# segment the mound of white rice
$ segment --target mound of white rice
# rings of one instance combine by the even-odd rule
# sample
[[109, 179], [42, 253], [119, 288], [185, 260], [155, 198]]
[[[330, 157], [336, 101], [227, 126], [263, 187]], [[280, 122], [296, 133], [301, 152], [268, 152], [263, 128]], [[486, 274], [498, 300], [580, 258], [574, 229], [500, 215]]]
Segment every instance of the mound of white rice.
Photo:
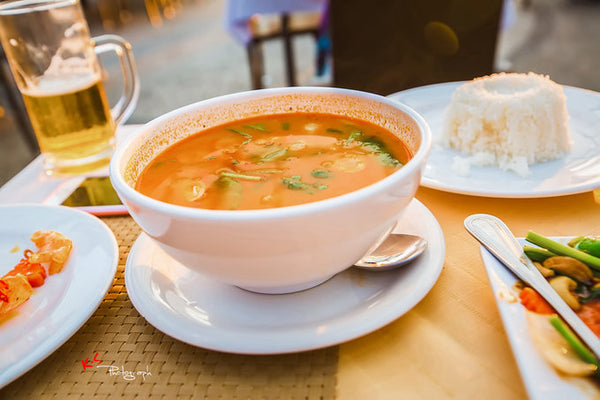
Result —
[[468, 167], [465, 163], [479, 165], [495, 165], [504, 170], [512, 171], [521, 176], [528, 176], [530, 164], [559, 158], [570, 149], [571, 142], [568, 130], [568, 116], [562, 87], [546, 77], [531, 72], [527, 74], [509, 73], [500, 73], [475, 79], [457, 88], [446, 110], [441, 140], [443, 144], [469, 156], [455, 161], [455, 172], [463, 175], [468, 174]]

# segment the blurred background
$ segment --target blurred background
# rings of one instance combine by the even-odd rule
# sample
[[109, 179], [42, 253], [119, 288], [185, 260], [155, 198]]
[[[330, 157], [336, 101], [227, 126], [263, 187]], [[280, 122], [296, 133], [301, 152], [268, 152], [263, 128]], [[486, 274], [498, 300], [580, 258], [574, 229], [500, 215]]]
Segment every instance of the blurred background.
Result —
[[[170, 110], [201, 100], [230, 93], [261, 88], [294, 85], [313, 85], [347, 87], [386, 95], [412, 87], [439, 82], [465, 80], [498, 71], [525, 72], [532, 71], [547, 75], [558, 83], [600, 91], [600, 0], [405, 0], [82, 0], [93, 36], [108, 33], [119, 34], [132, 44], [141, 83], [140, 96], [136, 110], [126, 123], [140, 124], [147, 122]], [[4, 61], [0, 67], [0, 186], [16, 174], [39, 153], [7, 65]], [[106, 87], [110, 100], [118, 97], [120, 71], [116, 59], [102, 58]]]

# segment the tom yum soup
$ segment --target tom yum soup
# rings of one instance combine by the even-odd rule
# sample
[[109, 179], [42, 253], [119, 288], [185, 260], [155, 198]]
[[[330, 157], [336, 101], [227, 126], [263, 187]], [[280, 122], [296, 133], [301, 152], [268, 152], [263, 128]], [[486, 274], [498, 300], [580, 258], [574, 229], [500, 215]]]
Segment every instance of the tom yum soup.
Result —
[[396, 135], [378, 126], [362, 121], [332, 115], [299, 113], [260, 117], [235, 122], [201, 131], [168, 148], [154, 158], [142, 172], [136, 183], [136, 190], [152, 198], [181, 206], [223, 210], [244, 210], [282, 207], [317, 201], [347, 193], [366, 186], [384, 178], [403, 166], [411, 157], [409, 150]]

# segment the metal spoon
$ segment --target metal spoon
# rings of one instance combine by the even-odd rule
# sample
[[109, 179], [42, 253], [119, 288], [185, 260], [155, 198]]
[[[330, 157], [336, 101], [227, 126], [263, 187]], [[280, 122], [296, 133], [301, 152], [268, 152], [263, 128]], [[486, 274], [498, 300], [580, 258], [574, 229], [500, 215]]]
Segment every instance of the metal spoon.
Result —
[[521, 245], [514, 237], [506, 225], [499, 219], [493, 216], [485, 214], [475, 214], [466, 218], [464, 222], [465, 228], [494, 256], [522, 280], [527, 283], [543, 297], [575, 332], [596, 356], [600, 359], [600, 340], [561, 298], [524, 253]]
[[406, 234], [396, 234], [392, 233], [385, 238], [381, 243], [377, 244], [353, 266], [373, 271], [383, 271], [396, 268], [411, 262], [423, 253], [427, 247], [427, 241], [423, 238], [419, 236]]

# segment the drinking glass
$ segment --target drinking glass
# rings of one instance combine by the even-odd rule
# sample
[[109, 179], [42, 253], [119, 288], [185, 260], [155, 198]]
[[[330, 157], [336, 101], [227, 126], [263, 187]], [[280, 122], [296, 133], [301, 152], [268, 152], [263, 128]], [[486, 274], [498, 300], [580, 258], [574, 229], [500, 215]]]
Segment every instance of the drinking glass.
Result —
[[[11, 0], [0, 4], [0, 39], [13, 75], [23, 99], [44, 160], [44, 171], [50, 175], [66, 175], [86, 173], [107, 165], [114, 150], [116, 125], [126, 120], [134, 110], [139, 92], [139, 83], [131, 45], [122, 38], [115, 35], [104, 35], [92, 38], [79, 0]], [[118, 56], [124, 78], [122, 94], [112, 109], [109, 104], [103, 85], [102, 72], [97, 55], [113, 51]]]

